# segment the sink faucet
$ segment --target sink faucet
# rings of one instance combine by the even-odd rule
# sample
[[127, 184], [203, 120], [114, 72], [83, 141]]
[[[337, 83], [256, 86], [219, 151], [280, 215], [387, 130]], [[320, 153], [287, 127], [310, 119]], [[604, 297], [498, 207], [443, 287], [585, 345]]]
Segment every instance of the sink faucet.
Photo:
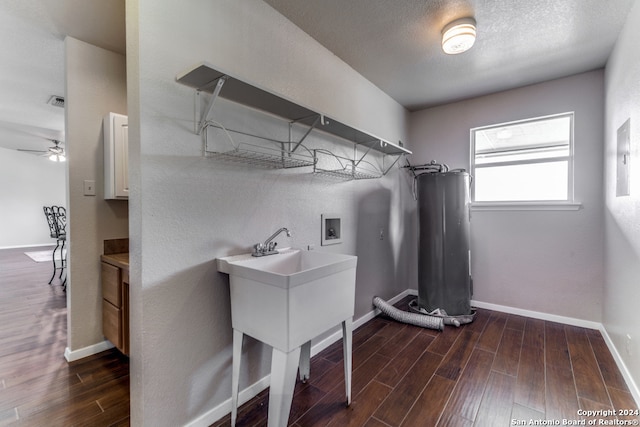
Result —
[[271, 241], [276, 238], [280, 233], [285, 232], [288, 237], [291, 237], [291, 233], [286, 227], [282, 227], [266, 239], [264, 243], [258, 243], [254, 245], [254, 251], [251, 256], [257, 257], [276, 254], [279, 252], [276, 250], [277, 242]]

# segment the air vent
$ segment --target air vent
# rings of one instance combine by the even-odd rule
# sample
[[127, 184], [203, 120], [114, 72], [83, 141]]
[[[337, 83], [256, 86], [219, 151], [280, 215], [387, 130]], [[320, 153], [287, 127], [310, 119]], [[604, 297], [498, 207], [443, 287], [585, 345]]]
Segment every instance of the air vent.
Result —
[[53, 106], [64, 108], [65, 104], [65, 100], [64, 97], [60, 96], [55, 96], [55, 95], [50, 97], [49, 101], [47, 103]]

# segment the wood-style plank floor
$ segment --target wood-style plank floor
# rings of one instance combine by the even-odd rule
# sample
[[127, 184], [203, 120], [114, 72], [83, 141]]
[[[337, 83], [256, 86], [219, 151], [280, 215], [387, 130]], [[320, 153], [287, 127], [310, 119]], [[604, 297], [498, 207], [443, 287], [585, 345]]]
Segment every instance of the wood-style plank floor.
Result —
[[[341, 340], [312, 358], [311, 379], [305, 383], [297, 382], [289, 422], [293, 427], [335, 426], [376, 427], [489, 426], [536, 425], [531, 422], [553, 423], [574, 420], [578, 423], [596, 420], [597, 425], [619, 419], [640, 420], [637, 416], [632, 417], [603, 415], [592, 417], [583, 416], [580, 411], [638, 409], [599, 331], [479, 309], [475, 321], [459, 328], [446, 327], [444, 333], [398, 323], [380, 316], [356, 330], [353, 337], [353, 368], [352, 405], [345, 407]], [[237, 426], [265, 426], [268, 409], [268, 389], [240, 408]], [[227, 427], [230, 423], [228, 416], [213, 425]], [[409, 297], [396, 305], [408, 310]]]
[[23, 253], [27, 251], [39, 251], [47, 248], [0, 249], [0, 426], [129, 426], [129, 361], [116, 350], [108, 351], [68, 364], [63, 356], [67, 341], [66, 295], [57, 276], [51, 284], [47, 285], [52, 273], [52, 263], [36, 263]]
[[[350, 407], [344, 406], [344, 394], [341, 341], [312, 358], [311, 379], [306, 383], [297, 383], [289, 424], [295, 427], [330, 426], [392, 427], [397, 426], [491, 426], [530, 425], [529, 420], [583, 420], [577, 411], [637, 408], [601, 335], [596, 331], [479, 309], [475, 322], [460, 328], [448, 327], [443, 333], [397, 323], [380, 316], [356, 330], [353, 341], [353, 399]], [[36, 263], [22, 253], [30, 249], [0, 250], [0, 426], [129, 426], [129, 360], [114, 349], [70, 364], [63, 357], [66, 341], [66, 296], [57, 279], [49, 287], [50, 263]], [[240, 408], [238, 426], [265, 426], [268, 406], [267, 390]], [[228, 416], [213, 426], [230, 425]], [[411, 297], [397, 305], [405, 310]], [[600, 416], [596, 418], [611, 422], [616, 417]]]

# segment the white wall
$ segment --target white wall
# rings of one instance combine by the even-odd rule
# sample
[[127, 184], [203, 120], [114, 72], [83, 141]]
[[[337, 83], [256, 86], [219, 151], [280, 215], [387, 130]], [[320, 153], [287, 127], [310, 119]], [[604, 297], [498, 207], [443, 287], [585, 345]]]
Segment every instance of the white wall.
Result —
[[410, 157], [413, 164], [425, 163], [433, 159], [446, 163], [453, 168], [469, 168], [470, 128], [575, 110], [575, 198], [584, 205], [580, 211], [473, 211], [471, 223], [472, 233], [472, 273], [474, 280], [474, 300], [516, 308], [599, 322], [602, 318], [603, 270], [602, 162], [603, 118], [603, 71], [596, 71], [420, 111], [411, 114], [409, 138], [414, 154]]
[[[68, 289], [67, 293], [68, 315], [68, 351], [77, 351], [103, 342], [102, 327], [102, 297], [100, 283], [100, 256], [103, 252], [103, 240], [128, 237], [128, 203], [124, 201], [104, 201], [102, 119], [108, 112], [127, 113], [125, 57], [67, 36], [65, 40], [65, 96], [66, 102], [65, 121], [68, 170], [68, 240], [69, 244], [68, 261]], [[84, 196], [83, 185], [84, 180], [95, 180], [96, 196]]]
[[[282, 225], [288, 227], [294, 236], [278, 238], [279, 245], [305, 246], [314, 243], [317, 249], [358, 255], [356, 318], [371, 310], [373, 295], [390, 298], [410, 286], [416, 269], [407, 253], [415, 243], [410, 225], [413, 205], [406, 173], [396, 169], [380, 181], [338, 182], [315, 176], [308, 170], [273, 171], [216, 163], [201, 157], [201, 138], [193, 134], [193, 90], [174, 82], [177, 74], [203, 60], [233, 74], [392, 141], [405, 140], [406, 110], [261, 1], [197, 0], [180, 4], [171, 1], [141, 0], [127, 2], [127, 58], [130, 137], [131, 279], [131, 425], [180, 426], [200, 416], [209, 417], [213, 408], [230, 398], [231, 332], [228, 277], [217, 272], [214, 258], [249, 251], [252, 244], [261, 241]], [[226, 126], [286, 139], [287, 124], [221, 100], [215, 107], [214, 116]], [[240, 388], [247, 387], [269, 373], [270, 349], [249, 340], [245, 351]], [[320, 215], [329, 212], [343, 215], [343, 244], [320, 248]], [[314, 136], [307, 145], [332, 146], [322, 137]], [[341, 153], [350, 154], [351, 147], [341, 143], [335, 145]], [[385, 229], [385, 240], [379, 240], [379, 228]]]
[[42, 208], [46, 205], [66, 206], [65, 163], [51, 162], [48, 158], [7, 149], [0, 148], [0, 198], [2, 205], [0, 212], [0, 248], [23, 247], [55, 244], [55, 239], [51, 239], [48, 226]]
[[[606, 269], [606, 280], [603, 323], [636, 384], [640, 384], [640, 311], [637, 306], [640, 299], [640, 171], [638, 167], [640, 163], [640, 59], [637, 48], [637, 42], [640, 38], [640, 4], [635, 4], [628, 16], [627, 21], [606, 67], [606, 107], [605, 158], [605, 178]], [[629, 196], [616, 197], [616, 163], [617, 129], [630, 118], [631, 151], [630, 168], [631, 183]], [[631, 335], [632, 339], [627, 349], [626, 334]], [[636, 400], [640, 401], [640, 396], [636, 395]]]

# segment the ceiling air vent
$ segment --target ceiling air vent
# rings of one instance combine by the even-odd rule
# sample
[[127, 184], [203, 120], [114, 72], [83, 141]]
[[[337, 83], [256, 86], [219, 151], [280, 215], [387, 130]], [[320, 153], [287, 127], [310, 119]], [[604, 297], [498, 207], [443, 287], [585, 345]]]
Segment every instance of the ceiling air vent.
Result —
[[55, 96], [55, 95], [50, 97], [49, 101], [47, 103], [53, 106], [64, 108], [65, 104], [65, 100], [64, 97], [60, 96]]

